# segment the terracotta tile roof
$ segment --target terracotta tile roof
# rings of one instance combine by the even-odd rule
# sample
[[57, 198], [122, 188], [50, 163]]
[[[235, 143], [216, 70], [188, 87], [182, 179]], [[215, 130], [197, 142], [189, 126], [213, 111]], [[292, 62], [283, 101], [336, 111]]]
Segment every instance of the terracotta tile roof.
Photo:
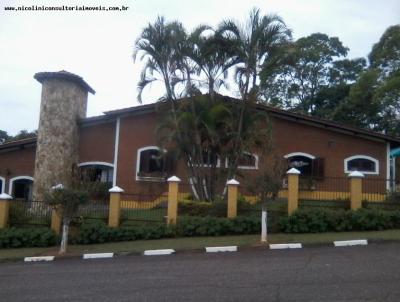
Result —
[[64, 79], [72, 81], [79, 85], [90, 93], [95, 94], [95, 92], [93, 88], [91, 88], [87, 82], [85, 82], [83, 78], [77, 75], [64, 70], [62, 70], [58, 72], [41, 72], [34, 74], [34, 78], [42, 84], [44, 80], [49, 79]]

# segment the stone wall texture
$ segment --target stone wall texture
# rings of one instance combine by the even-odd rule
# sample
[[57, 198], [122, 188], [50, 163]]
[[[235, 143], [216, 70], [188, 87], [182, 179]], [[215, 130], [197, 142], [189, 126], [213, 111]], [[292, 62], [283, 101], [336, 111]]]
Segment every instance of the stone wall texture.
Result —
[[79, 158], [79, 130], [78, 119], [86, 117], [87, 101], [88, 92], [80, 86], [73, 82], [65, 79], [46, 79], [42, 84], [42, 90], [39, 127], [35, 163], [33, 195], [35, 199], [41, 199], [45, 191], [50, 189], [54, 185], [61, 183], [67, 186], [71, 184], [73, 168], [77, 165]]

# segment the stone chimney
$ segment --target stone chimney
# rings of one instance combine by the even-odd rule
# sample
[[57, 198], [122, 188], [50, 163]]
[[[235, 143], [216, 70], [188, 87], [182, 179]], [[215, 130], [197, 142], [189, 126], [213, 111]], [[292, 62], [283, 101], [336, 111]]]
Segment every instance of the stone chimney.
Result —
[[73, 171], [79, 159], [78, 149], [79, 145], [79, 119], [86, 117], [88, 93], [96, 93], [81, 77], [66, 71], [58, 72], [42, 72], [34, 74], [34, 78], [42, 84], [42, 88], [39, 125], [35, 163], [33, 195], [36, 200], [42, 199], [44, 192], [48, 190], [53, 186], [60, 183], [67, 187], [71, 184]]

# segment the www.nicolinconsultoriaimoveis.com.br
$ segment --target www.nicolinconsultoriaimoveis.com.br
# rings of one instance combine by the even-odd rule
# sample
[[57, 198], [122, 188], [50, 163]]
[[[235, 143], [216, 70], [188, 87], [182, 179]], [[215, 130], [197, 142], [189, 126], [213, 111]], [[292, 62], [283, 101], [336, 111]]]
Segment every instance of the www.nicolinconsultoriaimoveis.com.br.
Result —
[[70, 6], [66, 5], [60, 6], [52, 6], [36, 5], [32, 5], [30, 6], [22, 6], [12, 7], [10, 6], [4, 7], [4, 10], [9, 11], [125, 11], [129, 9], [129, 7], [127, 6], [99, 6], [88, 6], [82, 5]]

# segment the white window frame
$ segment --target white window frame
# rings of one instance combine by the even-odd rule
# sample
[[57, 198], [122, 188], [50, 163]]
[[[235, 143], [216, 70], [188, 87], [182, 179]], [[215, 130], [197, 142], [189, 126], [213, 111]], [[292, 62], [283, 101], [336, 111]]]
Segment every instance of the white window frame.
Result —
[[284, 158], [288, 159], [289, 158], [297, 156], [301, 156], [309, 158], [313, 160], [317, 158], [315, 156], [308, 153], [300, 152], [294, 152], [292, 153], [291, 153], [284, 155]]
[[0, 194], [5, 193], [5, 185], [6, 179], [4, 177], [0, 176], [0, 180], [2, 181], [2, 184], [0, 188]]
[[33, 182], [34, 182], [34, 178], [30, 176], [16, 176], [18, 177], [14, 177], [9, 180], [9, 195], [12, 196], [13, 185], [16, 180], [24, 180], [22, 179], [31, 180]]
[[78, 164], [78, 167], [90, 166], [95, 165], [107, 166], [108, 167], [114, 168], [114, 165], [110, 163], [106, 162], [96, 161], [90, 161], [88, 162], [83, 162]]
[[95, 166], [105, 166], [111, 168], [112, 168], [112, 174], [113, 178], [112, 182], [114, 183], [114, 172], [115, 174], [114, 165], [112, 164], [107, 162], [95, 161], [91, 161], [87, 162], [83, 162], [78, 164], [78, 167]]
[[[240, 164], [237, 168], [239, 169], [248, 170], [255, 170], [259, 169], [259, 158], [257, 154], [249, 152], [243, 152], [243, 154], [249, 155], [254, 157], [255, 159], [255, 166], [240, 166]], [[225, 162], [225, 168], [228, 168], [228, 160], [226, 157]]]
[[346, 174], [353, 172], [353, 171], [348, 170], [348, 162], [355, 159], [366, 159], [374, 162], [375, 164], [375, 170], [374, 172], [368, 171], [359, 171], [357, 172], [362, 172], [363, 174], [378, 175], [380, 170], [379, 165], [379, 160], [376, 159], [370, 156], [364, 155], [353, 155], [355, 156], [351, 156], [344, 159], [344, 170]]
[[166, 149], [162, 149], [156, 146], [147, 146], [140, 148], [137, 150], [136, 165], [136, 170], [135, 177], [136, 181], [153, 181], [157, 182], [164, 181], [164, 178], [156, 177], [146, 177], [138, 176], [140, 167], [140, 164], [141, 152], [148, 150], [156, 150], [166, 153], [167, 151]]

